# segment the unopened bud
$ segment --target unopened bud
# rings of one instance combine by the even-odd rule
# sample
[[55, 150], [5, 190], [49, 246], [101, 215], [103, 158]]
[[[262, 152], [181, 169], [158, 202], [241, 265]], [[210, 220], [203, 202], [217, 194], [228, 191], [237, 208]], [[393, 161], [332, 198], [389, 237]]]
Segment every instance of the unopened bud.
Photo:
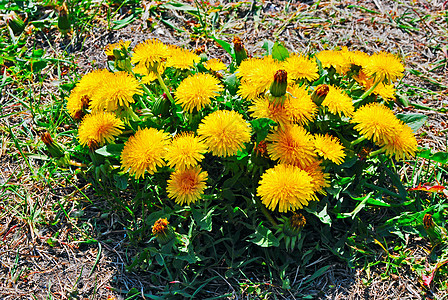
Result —
[[311, 97], [314, 103], [319, 106], [323, 101], [329, 92], [329, 86], [325, 84], [324, 85], [320, 85], [316, 87]]
[[235, 54], [235, 58], [237, 66], [239, 66], [243, 60], [247, 58], [247, 53], [245, 48], [240, 38], [235, 36], [233, 39], [234, 50]]
[[275, 97], [281, 97], [285, 95], [286, 94], [287, 84], [287, 72], [284, 70], [278, 70], [274, 75], [274, 80], [272, 84], [271, 83], [270, 91], [271, 95]]
[[6, 16], [6, 22], [11, 29], [14, 34], [14, 35], [18, 35], [22, 33], [23, 32], [25, 28], [25, 24], [23, 20], [14, 12], [12, 12]]
[[45, 132], [40, 135], [40, 137], [42, 141], [45, 145], [48, 152], [51, 157], [55, 158], [59, 158], [64, 157], [65, 153], [61, 145], [54, 141], [49, 132]]
[[58, 18], [58, 28], [61, 33], [64, 34], [68, 33], [71, 29], [71, 25], [69, 17], [69, 15], [66, 3], [65, 2], [59, 7]]
[[152, 227], [152, 231], [153, 235], [155, 235], [158, 242], [163, 245], [167, 243], [172, 240], [175, 236], [174, 231], [169, 225], [169, 223], [166, 218], [159, 218], [154, 224]]

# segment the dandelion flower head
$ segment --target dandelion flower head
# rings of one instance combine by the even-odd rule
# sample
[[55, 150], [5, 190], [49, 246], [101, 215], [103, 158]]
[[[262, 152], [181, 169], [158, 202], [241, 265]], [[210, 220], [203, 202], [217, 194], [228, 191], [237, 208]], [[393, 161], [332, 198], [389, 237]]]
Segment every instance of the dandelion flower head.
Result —
[[211, 75], [202, 73], [197, 73], [188, 77], [181, 82], [175, 93], [176, 104], [180, 104], [185, 111], [192, 113], [195, 109], [198, 111], [205, 107], [207, 105], [211, 103], [211, 99], [214, 99], [223, 88], [218, 79]]
[[216, 72], [228, 69], [227, 68], [227, 66], [219, 59], [213, 58], [215, 59], [211, 59], [206, 62], [205, 62], [204, 66], [207, 70], [215, 72]]
[[286, 110], [290, 116], [290, 119], [294, 122], [300, 125], [306, 125], [315, 119], [317, 112], [317, 106], [312, 100], [311, 95], [309, 95], [307, 90], [305, 86], [292, 85], [294, 86], [288, 87], [289, 99], [285, 102], [285, 106]]
[[283, 62], [283, 66], [288, 75], [289, 79], [296, 80], [306, 79], [309, 81], [313, 81], [319, 77], [318, 72], [318, 66], [315, 60], [310, 59], [305, 56], [297, 54], [293, 54]]
[[291, 164], [304, 167], [312, 162], [315, 158], [313, 136], [302, 127], [295, 124], [282, 129], [279, 129], [269, 134], [266, 139], [269, 142], [267, 146], [268, 154], [272, 160], [277, 160], [283, 164]]
[[244, 98], [247, 98], [252, 100], [259, 94], [264, 92], [269, 89], [271, 85], [274, 80], [274, 76], [277, 71], [281, 69], [281, 65], [270, 56], [267, 56], [263, 58], [252, 58], [242, 61], [236, 73], [236, 76], [241, 79], [241, 83], [245, 85], [246, 88], [238, 91], [238, 94]]
[[170, 52], [167, 45], [163, 44], [162, 42], [157, 39], [151, 39], [143, 42], [139, 44], [134, 48], [134, 52], [131, 58], [131, 63], [136, 64], [140, 64], [145, 66], [148, 68], [152, 68], [156, 64], [166, 61], [170, 55]]
[[84, 75], [76, 86], [78, 93], [86, 97], [90, 101], [93, 97], [96, 92], [100, 89], [103, 83], [107, 82], [110, 78], [114, 76], [114, 74], [105, 69], [98, 69]]
[[122, 133], [122, 129], [124, 129], [124, 125], [122, 121], [116, 117], [113, 113], [107, 112], [99, 112], [101, 113], [91, 114], [85, 116], [80, 125], [78, 131], [78, 136], [80, 144], [89, 146], [93, 142], [96, 144], [103, 145], [112, 142], [116, 136]]
[[130, 175], [135, 177], [137, 179], [144, 176], [146, 171], [150, 174], [156, 173], [157, 168], [165, 165], [163, 158], [165, 156], [166, 150], [169, 144], [170, 137], [168, 133], [152, 128], [146, 128], [144, 129], [139, 129], [134, 135], [130, 137], [126, 143], [121, 154], [121, 159], [122, 169], [129, 170]]
[[309, 201], [314, 200], [314, 189], [313, 178], [305, 171], [296, 166], [284, 164], [279, 164], [272, 168], [267, 170], [262, 176], [257, 189], [257, 194], [261, 199], [262, 203], [270, 210], [274, 210], [278, 207], [279, 212], [284, 213], [282, 212], [294, 211], [308, 205]]
[[290, 123], [290, 116], [286, 107], [286, 102], [285, 105], [280, 104], [270, 103], [269, 99], [263, 96], [257, 98], [253, 102], [253, 104], [247, 109], [252, 113], [252, 117], [257, 119], [260, 118], [268, 118], [272, 120], [282, 126]]
[[327, 107], [329, 112], [336, 115], [349, 117], [354, 113], [354, 108], [352, 100], [341, 88], [332, 86], [328, 86], [329, 88], [328, 92], [326, 96], [321, 105]]
[[374, 77], [374, 81], [376, 82], [380, 81], [389, 84], [397, 79], [403, 77], [404, 67], [399, 59], [394, 55], [390, 53], [384, 52], [380, 52], [372, 55], [368, 63], [364, 67], [364, 71], [366, 75], [370, 77]]
[[194, 64], [199, 62], [200, 61], [200, 57], [198, 55], [191, 51], [175, 46], [169, 46], [169, 49], [170, 55], [167, 59], [166, 64], [167, 67], [173, 67], [177, 69], [190, 69], [190, 68], [194, 67]]
[[343, 162], [345, 157], [344, 148], [341, 144], [338, 138], [332, 136], [328, 134], [323, 135], [321, 134], [314, 135], [314, 140], [315, 152], [320, 156], [333, 162], [338, 165], [339, 165]]
[[202, 141], [192, 133], [181, 133], [176, 136], [168, 147], [166, 153], [165, 158], [168, 162], [168, 166], [178, 169], [184, 169], [196, 166], [204, 158], [204, 154], [208, 150], [203, 141]]
[[239, 150], [243, 148], [244, 144], [249, 142], [251, 137], [251, 129], [249, 124], [244, 120], [242, 115], [234, 111], [222, 110], [218, 110], [207, 116], [203, 119], [197, 131], [199, 135], [204, 141], [209, 150], [215, 155], [225, 157], [235, 155]]
[[131, 41], [127, 41], [123, 42], [121, 39], [118, 43], [109, 44], [105, 49], [105, 54], [109, 57], [113, 57], [114, 55], [114, 50], [122, 50], [123, 48], [127, 50], [130, 47]]
[[368, 139], [379, 145], [380, 145], [388, 141], [389, 137], [393, 136], [396, 129], [399, 125], [399, 121], [391, 110], [387, 107], [381, 104], [375, 103], [370, 103], [359, 108], [353, 115], [351, 121], [353, 123], [358, 123], [353, 127], [356, 130]]
[[351, 66], [350, 61], [349, 61], [342, 55], [341, 51], [331, 50], [325, 50], [316, 54], [316, 58], [321, 62], [323, 68], [329, 68], [333, 67], [339, 75], [340, 74], [344, 74], [348, 71], [349, 71]]
[[415, 155], [415, 153], [417, 150], [417, 142], [413, 130], [407, 125], [400, 121], [400, 123], [383, 144], [383, 148], [387, 156], [391, 157], [395, 156], [397, 160], [408, 158]]
[[129, 107], [130, 104], [134, 102], [133, 96], [142, 94], [138, 80], [127, 72], [121, 71], [114, 74], [108, 78], [108, 81], [104, 82], [97, 92], [95, 93], [90, 105], [91, 109], [94, 111], [100, 111], [104, 110], [109, 111], [115, 111], [120, 106], [125, 107]]
[[202, 171], [200, 167], [196, 165], [196, 167], [189, 168], [181, 170], [177, 170], [171, 174], [169, 181], [168, 179], [167, 191], [168, 197], [175, 200], [176, 203], [180, 205], [189, 205], [195, 202], [200, 199], [206, 186], [206, 182], [208, 178], [208, 175], [206, 171]]

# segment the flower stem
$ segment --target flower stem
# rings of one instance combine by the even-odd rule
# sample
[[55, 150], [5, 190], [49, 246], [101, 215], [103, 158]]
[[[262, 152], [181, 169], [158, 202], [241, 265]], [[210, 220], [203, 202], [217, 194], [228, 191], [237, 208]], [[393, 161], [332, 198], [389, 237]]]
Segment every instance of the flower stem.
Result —
[[158, 72], [156, 72], [157, 78], [159, 83], [167, 96], [173, 105], [175, 105], [175, 102], [168, 88], [165, 84], [161, 76]]
[[350, 143], [350, 146], [353, 146], [358, 144], [362, 142], [367, 138], [363, 136], [361, 136], [361, 137], [355, 140]]
[[370, 158], [378, 155], [379, 154], [383, 153], [385, 151], [382, 147], [381, 149], [376, 150], [369, 153], [368, 157]]
[[258, 198], [255, 197], [255, 200], [260, 208], [262, 212], [271, 224], [275, 227], [278, 225], [274, 219], [266, 208], [261, 202]]
[[359, 101], [362, 100], [363, 100], [373, 92], [375, 88], [379, 85], [380, 81], [376, 81], [378, 82], [375, 82], [371, 88], [363, 93], [363, 95], [361, 95]]

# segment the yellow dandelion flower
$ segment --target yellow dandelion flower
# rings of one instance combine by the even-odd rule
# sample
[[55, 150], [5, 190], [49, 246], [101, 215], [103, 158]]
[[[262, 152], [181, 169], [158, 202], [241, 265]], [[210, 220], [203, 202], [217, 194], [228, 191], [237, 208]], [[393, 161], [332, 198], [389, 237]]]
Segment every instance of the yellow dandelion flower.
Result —
[[314, 140], [315, 152], [320, 156], [333, 162], [338, 165], [339, 165], [343, 162], [345, 157], [344, 148], [341, 144], [338, 138], [332, 136], [328, 134], [323, 135], [321, 134], [314, 135]]
[[392, 84], [387, 84], [381, 83], [374, 89], [373, 93], [378, 95], [381, 96], [382, 99], [387, 102], [392, 101], [396, 99], [395, 94], [396, 91], [394, 85]]
[[246, 94], [241, 88], [238, 92], [243, 98], [247, 98], [250, 96], [257, 95], [264, 92], [269, 89], [271, 85], [274, 80], [274, 76], [277, 71], [281, 68], [281, 65], [271, 57], [269, 56], [262, 58], [253, 58], [247, 59], [241, 62], [241, 64], [237, 70], [236, 75], [237, 77], [241, 78], [241, 82], [251, 87], [251, 94]]
[[258, 97], [248, 109], [251, 114], [253, 118], [268, 118], [272, 120], [282, 126], [290, 123], [290, 116], [287, 109], [286, 110], [286, 105], [271, 103], [268, 98], [261, 96], [263, 97]]
[[333, 114], [338, 115], [342, 117], [342, 115], [349, 117], [353, 114], [354, 108], [352, 100], [341, 88], [332, 86], [328, 86], [329, 88], [328, 93], [323, 101], [321, 105], [327, 107], [329, 112]]
[[132, 136], [127, 141], [121, 154], [121, 159], [122, 169], [129, 170], [130, 175], [135, 176], [135, 178], [144, 177], [146, 170], [150, 174], [156, 173], [157, 168], [165, 165], [163, 158], [166, 152], [166, 148], [168, 147], [170, 138], [169, 134], [153, 128], [147, 128], [143, 129], [140, 129]]
[[181, 133], [176, 136], [168, 147], [165, 156], [169, 166], [178, 169], [184, 169], [196, 166], [204, 158], [204, 154], [208, 150], [203, 141], [200, 140], [199, 137], [195, 137], [193, 133]]
[[300, 209], [308, 205], [309, 201], [314, 200], [314, 189], [313, 178], [305, 171], [296, 166], [284, 164], [280, 164], [272, 168], [267, 170], [262, 176], [257, 189], [257, 194], [261, 199], [262, 203], [270, 210], [274, 210], [278, 207], [279, 212], [281, 213]]
[[124, 125], [122, 121], [116, 117], [113, 113], [105, 112], [100, 113], [87, 115], [82, 121], [79, 127], [78, 134], [79, 141], [81, 145], [88, 145], [93, 142], [101, 145], [112, 142], [116, 136], [122, 133], [122, 129], [124, 129]]
[[[388, 102], [395, 99], [395, 89], [393, 85], [389, 84], [380, 83], [374, 88], [373, 93], [380, 96], [387, 102]], [[365, 90], [369, 90], [374, 84], [374, 82], [373, 78], [369, 78], [364, 72], [361, 68], [358, 74], [358, 75], [353, 77], [360, 85], [364, 87]]]
[[214, 99], [223, 89], [218, 79], [211, 75], [202, 73], [197, 73], [188, 77], [181, 82], [175, 93], [176, 104], [180, 104], [185, 111], [192, 113], [195, 109], [198, 111], [205, 107], [207, 105], [211, 103], [211, 99]]
[[240, 84], [237, 94], [241, 96], [242, 98], [250, 100], [254, 100], [261, 96], [260, 94], [265, 92], [264, 90], [260, 92], [260, 90], [256, 85], [252, 85], [249, 81], [245, 81], [243, 80]]
[[131, 63], [136, 64], [140, 64], [145, 66], [148, 68], [152, 68], [156, 63], [165, 62], [170, 55], [170, 53], [167, 45], [163, 44], [162, 42], [157, 39], [151, 39], [143, 42], [139, 44], [134, 48], [134, 52], [131, 58]]
[[173, 67], [179, 69], [189, 69], [195, 66], [194, 65], [194, 64], [199, 62], [200, 61], [200, 57], [196, 54], [186, 49], [180, 48], [176, 46], [170, 46], [169, 49], [170, 55], [167, 59], [166, 64], [167, 67]]
[[294, 124], [282, 129], [277, 130], [268, 134], [266, 140], [270, 142], [267, 146], [268, 153], [272, 160], [277, 160], [283, 164], [291, 164], [303, 167], [311, 163], [315, 158], [313, 139], [312, 135], [305, 130], [304, 128]]
[[227, 66], [219, 59], [218, 59], [214, 58], [216, 59], [211, 59], [206, 62], [205, 62], [204, 66], [207, 70], [211, 71], [216, 72], [227, 69]]
[[361, 67], [365, 66], [368, 62], [370, 58], [370, 56], [366, 53], [358, 50], [352, 51], [344, 50], [346, 51], [341, 51], [341, 53], [344, 57], [350, 64], [355, 65]]
[[361, 133], [363, 136], [377, 144], [382, 144], [389, 139], [389, 137], [394, 135], [394, 131], [398, 127], [400, 122], [389, 108], [383, 105], [376, 103], [371, 103], [361, 107], [353, 114], [351, 122], [358, 124], [354, 126], [354, 129]]
[[181, 170], [177, 170], [171, 174], [167, 187], [167, 193], [169, 198], [174, 199], [177, 204], [181, 205], [185, 204], [189, 205], [195, 202], [200, 199], [206, 186], [206, 182], [208, 178], [208, 175], [206, 171], [202, 171], [200, 167], [196, 166], [191, 168]]
[[390, 157], [395, 156], [396, 160], [403, 159], [409, 157], [414, 156], [417, 149], [417, 142], [413, 130], [407, 125], [400, 121], [400, 125], [395, 127], [395, 129], [388, 137], [384, 142], [382, 147], [385, 151], [386, 155]]
[[203, 119], [197, 131], [199, 135], [204, 141], [209, 150], [215, 155], [225, 157], [235, 155], [239, 150], [243, 148], [244, 144], [250, 142], [251, 132], [250, 125], [244, 120], [242, 115], [237, 112], [225, 110], [218, 110], [207, 116]]
[[133, 96], [142, 94], [138, 80], [127, 72], [120, 71], [109, 77], [107, 82], [104, 82], [97, 92], [94, 95], [89, 107], [94, 111], [100, 111], [104, 110], [109, 111], [115, 111], [120, 106], [125, 107], [129, 107], [130, 103], [134, 102]]
[[385, 82], [389, 84], [397, 79], [403, 77], [404, 67], [399, 59], [394, 55], [390, 53], [384, 52], [379, 52], [371, 56], [369, 61], [364, 67], [364, 71], [366, 75], [370, 77], [374, 77], [374, 82]]
[[297, 54], [293, 54], [283, 62], [283, 66], [287, 73], [289, 79], [294, 80], [306, 79], [309, 81], [313, 81], [319, 77], [318, 72], [318, 66], [315, 60], [310, 59], [305, 56]]
[[108, 56], [114, 56], [114, 50], [120, 50], [124, 48], [127, 49], [129, 49], [131, 42], [132, 41], [127, 41], [123, 42], [121, 39], [118, 43], [109, 44], [105, 49], [105, 54]]
[[84, 112], [83, 112], [88, 106], [88, 100], [87, 96], [83, 95], [76, 86], [71, 92], [71, 93], [67, 100], [66, 107], [68, 112], [73, 119], [78, 120], [83, 116]]
[[325, 50], [316, 54], [316, 58], [321, 62], [323, 68], [329, 68], [333, 67], [339, 75], [340, 74], [346, 74], [346, 72], [350, 70], [351, 64], [342, 54], [341, 51], [329, 50]]
[[285, 107], [292, 121], [301, 125], [305, 125], [314, 120], [316, 116], [317, 112], [317, 106], [312, 100], [311, 95], [309, 95], [307, 90], [305, 86], [292, 85], [294, 86], [288, 87], [289, 97], [285, 103]]
[[[327, 194], [325, 190], [325, 188], [326, 188], [330, 186], [329, 179], [330, 174], [324, 172], [323, 167], [320, 165], [322, 161], [316, 160], [312, 162], [312, 163], [302, 169], [305, 171], [311, 176], [313, 180], [312, 179], [313, 187], [314, 185], [313, 191], [322, 195], [326, 195]], [[318, 200], [316, 194], [313, 198], [313, 200]]]
[[76, 86], [79, 93], [84, 96], [90, 101], [93, 97], [93, 95], [97, 92], [104, 82], [108, 82], [109, 78], [113, 77], [114, 74], [105, 69], [98, 69], [100, 70], [95, 70], [89, 73], [84, 75]]

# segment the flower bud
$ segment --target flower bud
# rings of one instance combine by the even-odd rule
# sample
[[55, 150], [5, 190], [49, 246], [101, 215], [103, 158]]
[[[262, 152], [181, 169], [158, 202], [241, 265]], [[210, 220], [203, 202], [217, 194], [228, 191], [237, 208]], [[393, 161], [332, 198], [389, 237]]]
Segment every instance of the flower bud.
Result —
[[51, 157], [55, 158], [59, 158], [64, 157], [65, 153], [65, 152], [62, 147], [58, 143], [54, 141], [49, 132], [45, 132], [40, 135], [40, 137], [42, 141], [45, 145], [48, 152]]
[[278, 70], [274, 75], [274, 80], [270, 87], [270, 92], [272, 96], [277, 97], [281, 97], [285, 95], [286, 94], [287, 84], [287, 72], [284, 70]]
[[235, 36], [233, 39], [234, 50], [235, 54], [236, 65], [239, 66], [243, 60], [247, 58], [247, 53], [245, 48], [240, 38]]
[[11, 12], [11, 13], [7, 15], [6, 20], [7, 25], [9, 26], [14, 34], [14, 35], [18, 35], [22, 33], [23, 32], [25, 28], [25, 24], [23, 20], [14, 12]]
[[167, 243], [172, 240], [175, 236], [174, 231], [169, 225], [169, 223], [166, 218], [159, 218], [154, 224], [152, 227], [152, 232], [155, 236], [158, 242], [163, 245]]
[[436, 245], [442, 242], [446, 237], [446, 230], [436, 224], [435, 223], [433, 219], [431, 214], [425, 214], [423, 218], [423, 222], [424, 228], [433, 245]]
[[58, 28], [61, 33], [64, 34], [68, 33], [71, 29], [71, 25], [68, 12], [67, 6], [65, 2], [59, 7], [58, 18]]
[[325, 84], [324, 84], [316, 87], [311, 97], [314, 103], [319, 106], [323, 101], [327, 95], [329, 91], [329, 86]]
[[302, 214], [298, 213], [294, 213], [285, 223], [285, 224], [283, 232], [286, 236], [290, 236], [291, 237], [296, 236], [301, 232], [304, 227], [306, 223], [306, 219], [305, 218]]

